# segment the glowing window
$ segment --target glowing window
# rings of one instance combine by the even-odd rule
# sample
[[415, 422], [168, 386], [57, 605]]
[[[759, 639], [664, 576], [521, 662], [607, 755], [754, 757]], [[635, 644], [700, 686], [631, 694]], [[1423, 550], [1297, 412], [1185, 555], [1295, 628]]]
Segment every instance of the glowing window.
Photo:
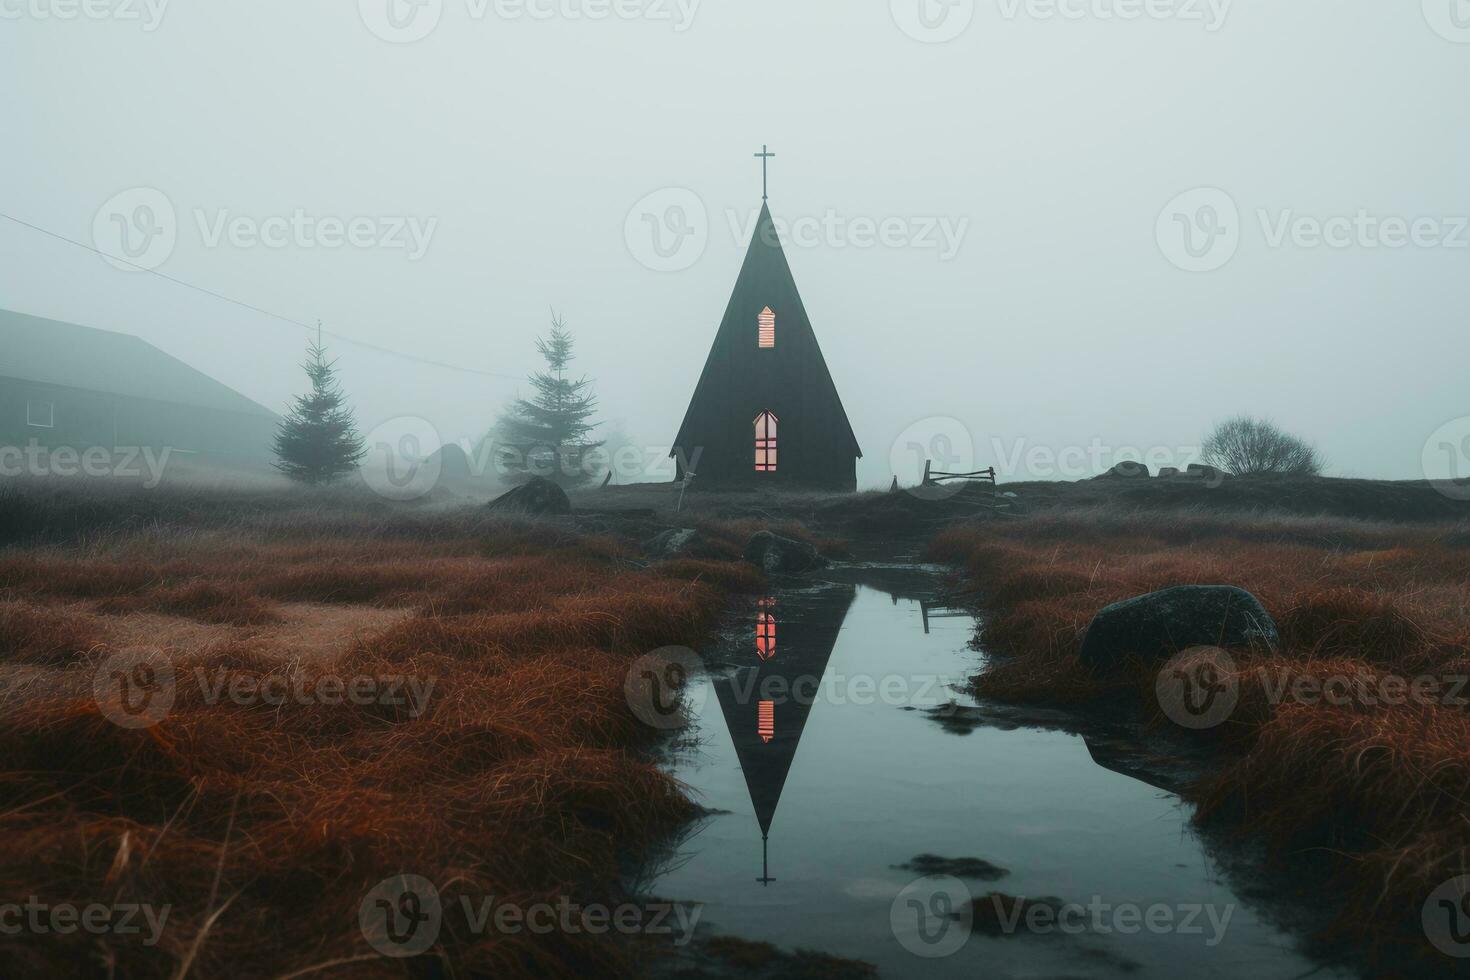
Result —
[[759, 314], [758, 323], [758, 347], [763, 348], [775, 348], [775, 314], [771, 308], [767, 307]]
[[776, 653], [776, 623], [771, 611], [774, 601], [770, 599], [764, 599], [759, 602], [760, 610], [757, 615], [756, 628], [756, 641], [758, 653], [762, 660], [768, 660]]
[[777, 432], [778, 418], [769, 411], [763, 411], [755, 420], [755, 468], [757, 472], [775, 472], [777, 468]]
[[774, 735], [774, 701], [764, 700], [758, 703], [758, 733], [763, 742], [769, 743]]

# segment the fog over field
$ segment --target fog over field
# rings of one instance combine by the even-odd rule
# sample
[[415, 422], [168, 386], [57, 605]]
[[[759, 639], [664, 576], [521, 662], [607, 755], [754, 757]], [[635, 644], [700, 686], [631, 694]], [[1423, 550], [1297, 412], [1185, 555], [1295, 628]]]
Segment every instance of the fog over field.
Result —
[[[362, 0], [358, 3], [0, 0], [0, 214], [0, 266], [0, 308], [136, 334], [278, 412], [301, 387], [306, 326], [321, 321], [364, 433], [399, 415], [427, 418], [445, 440], [478, 439], [539, 363], [533, 344], [556, 309], [576, 335], [579, 367], [595, 378], [606, 427], [651, 450], [671, 444], [729, 298], [761, 200], [761, 146], [770, 146], [770, 202], [809, 315], [863, 451], [860, 486], [915, 476], [909, 442], [947, 438], [960, 456], [1013, 477], [1090, 477], [1130, 446], [1166, 465], [1186, 463], [1211, 423], [1242, 411], [1269, 417], [1319, 446], [1332, 474], [1411, 479], [1470, 464], [1467, 306], [1470, 254], [1470, 135], [1462, 99], [1470, 84], [1470, 14], [1462, 0], [1061, 0], [738, 0]], [[132, 270], [36, 229], [122, 255], [160, 275]]]

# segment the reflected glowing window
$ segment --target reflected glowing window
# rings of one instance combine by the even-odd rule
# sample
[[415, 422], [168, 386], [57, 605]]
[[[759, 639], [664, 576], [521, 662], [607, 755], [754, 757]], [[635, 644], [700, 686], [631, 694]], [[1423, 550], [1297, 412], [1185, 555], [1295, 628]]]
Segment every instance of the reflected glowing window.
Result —
[[774, 735], [774, 701], [764, 700], [758, 703], [758, 733], [763, 742], [769, 743]]
[[756, 628], [756, 641], [758, 653], [762, 660], [768, 660], [776, 653], [776, 623], [771, 611], [773, 600], [763, 599], [760, 603], [761, 608], [757, 615]]
[[771, 308], [767, 307], [758, 315], [758, 348], [775, 348], [775, 314]]
[[764, 411], [754, 421], [755, 435], [755, 471], [760, 472], [775, 472], [777, 468], [777, 431], [778, 419], [770, 411]]

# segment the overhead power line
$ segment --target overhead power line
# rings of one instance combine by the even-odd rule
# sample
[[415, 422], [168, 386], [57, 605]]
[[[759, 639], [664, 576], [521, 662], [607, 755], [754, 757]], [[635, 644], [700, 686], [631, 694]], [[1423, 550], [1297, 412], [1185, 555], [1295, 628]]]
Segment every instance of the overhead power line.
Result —
[[[169, 282], [270, 318], [310, 330], [317, 330], [318, 326], [242, 301], [213, 290], [135, 263], [125, 258], [111, 254], [86, 243], [55, 232], [1, 211], [0, 217], [47, 236], [94, 253], [111, 261], [117, 262]], [[523, 377], [488, 371], [440, 361], [381, 346], [329, 330], [323, 329], [323, 334], [346, 343], [391, 356], [425, 365], [453, 371], [516, 381], [525, 381]]]

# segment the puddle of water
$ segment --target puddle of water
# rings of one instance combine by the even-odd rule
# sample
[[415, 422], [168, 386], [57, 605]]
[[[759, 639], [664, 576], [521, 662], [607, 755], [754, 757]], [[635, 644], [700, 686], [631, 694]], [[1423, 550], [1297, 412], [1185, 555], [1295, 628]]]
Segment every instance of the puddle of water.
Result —
[[[645, 887], [665, 899], [704, 903], [702, 924], [715, 932], [869, 961], [885, 976], [1075, 976], [1292, 978], [1318, 968], [1294, 949], [1292, 939], [1253, 913], [1221, 880], [1177, 797], [1096, 764], [1083, 738], [1058, 731], [981, 729], [955, 735], [920, 709], [969, 700], [954, 688], [977, 669], [972, 618], [864, 585], [828, 585], [782, 593], [760, 605], [705, 660], [711, 674], [690, 686], [698, 743], [674, 754], [667, 767], [714, 813], [685, 841]], [[1064, 925], [999, 938], [975, 931], [943, 914], [993, 890], [1025, 897], [1055, 896], [1070, 904]], [[923, 854], [984, 859], [1010, 872], [998, 880], [965, 879], [966, 892], [955, 893], [953, 882], [898, 867]], [[916, 595], [911, 572], [904, 587], [887, 586], [900, 594]]]

